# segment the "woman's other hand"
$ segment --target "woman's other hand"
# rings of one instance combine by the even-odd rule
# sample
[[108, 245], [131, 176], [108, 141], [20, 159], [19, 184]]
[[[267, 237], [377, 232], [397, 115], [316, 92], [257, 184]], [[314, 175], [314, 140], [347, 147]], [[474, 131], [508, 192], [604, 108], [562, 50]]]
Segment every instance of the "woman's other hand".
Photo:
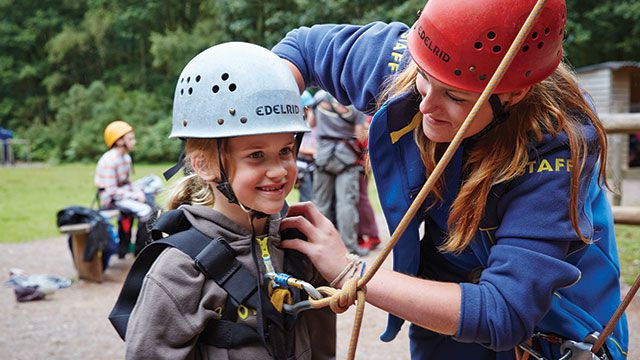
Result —
[[287, 217], [282, 220], [281, 225], [281, 231], [286, 229], [293, 228], [297, 229], [307, 237], [307, 241], [299, 239], [283, 240], [281, 247], [294, 250], [304, 253], [311, 261], [315, 267], [327, 281], [332, 281], [349, 264], [349, 260], [345, 256], [348, 252], [338, 232], [334, 226], [317, 208], [312, 202], [304, 202], [302, 203], [294, 204], [289, 207]]

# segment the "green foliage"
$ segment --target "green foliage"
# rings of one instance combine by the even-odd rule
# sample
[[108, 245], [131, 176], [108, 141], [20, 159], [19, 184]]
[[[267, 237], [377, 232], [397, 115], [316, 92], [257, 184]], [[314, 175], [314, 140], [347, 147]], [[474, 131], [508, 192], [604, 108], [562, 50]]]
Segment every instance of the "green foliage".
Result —
[[574, 66], [581, 66], [614, 60], [618, 61], [623, 60], [638, 61], [640, 57], [640, 2], [635, 0], [599, 1], [591, 0], [568, 0], [568, 20], [566, 46], [567, 56]]
[[[179, 74], [188, 61], [198, 53], [203, 50], [217, 43], [225, 41], [226, 38], [223, 30], [216, 21], [207, 18], [197, 22], [194, 27], [192, 32], [188, 32], [181, 28], [163, 33], [151, 33], [150, 36], [151, 43], [150, 52], [153, 58], [152, 66], [158, 71], [170, 77]], [[171, 85], [175, 85], [172, 81]]]
[[167, 139], [171, 124], [171, 119], [163, 109], [168, 107], [167, 100], [142, 91], [127, 91], [117, 86], [106, 87], [101, 81], [95, 81], [88, 86], [75, 85], [63, 96], [51, 100], [51, 107], [56, 113], [55, 121], [48, 124], [38, 123], [34, 124], [21, 135], [32, 140], [32, 155], [34, 160], [49, 160], [54, 162], [81, 161], [94, 162], [106, 150], [103, 140], [103, 129], [110, 122], [116, 119], [122, 119], [128, 122], [135, 128], [140, 139], [134, 154], [137, 158], [149, 161], [166, 161], [177, 158], [179, 151], [179, 143]]
[[[32, 1], [0, 0], [0, 86], [0, 125], [15, 130], [17, 137], [31, 140], [34, 159], [54, 161], [95, 161], [102, 150], [101, 132], [104, 125], [115, 118], [123, 118], [136, 126], [139, 142], [136, 158], [143, 161], [167, 160], [174, 157], [178, 145], [167, 140], [171, 111], [171, 101], [177, 77], [190, 58], [211, 45], [226, 41], [246, 41], [271, 47], [290, 30], [299, 26], [320, 23], [342, 23], [363, 24], [375, 20], [412, 23], [426, 0], [389, 1], [341, 0], [313, 0], [156, 0], [138, 1], [126, 0]], [[578, 66], [610, 60], [638, 60], [640, 56], [640, 3], [635, 0], [568, 0], [568, 26], [566, 50], [569, 61]]]

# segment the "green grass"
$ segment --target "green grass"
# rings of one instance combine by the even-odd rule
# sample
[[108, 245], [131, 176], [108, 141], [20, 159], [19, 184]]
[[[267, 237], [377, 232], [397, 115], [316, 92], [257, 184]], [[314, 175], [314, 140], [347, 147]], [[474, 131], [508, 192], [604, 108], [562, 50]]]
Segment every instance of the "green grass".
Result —
[[640, 226], [622, 225], [616, 225], [616, 237], [619, 251], [621, 266], [621, 272], [624, 282], [630, 285], [634, 282], [635, 278], [640, 274]]
[[[16, 168], [0, 167], [0, 243], [17, 242], [53, 237], [59, 235], [55, 222], [55, 216], [58, 210], [71, 205], [90, 206], [95, 196], [95, 189], [93, 185], [94, 164], [70, 164], [54, 166], [36, 166], [29, 168]], [[640, 272], [640, 226], [617, 225], [616, 234], [619, 248], [623, 280], [630, 285]], [[135, 168], [134, 180], [153, 173], [160, 176], [172, 164], [148, 165], [137, 164]], [[381, 213], [375, 187], [371, 180], [369, 190], [370, 200], [376, 213]], [[288, 203], [296, 203], [299, 196], [296, 189], [288, 197]]]
[[[14, 168], [4, 167], [0, 168], [0, 243], [15, 242], [52, 237], [59, 234], [55, 223], [57, 211], [67, 206], [74, 205], [89, 207], [95, 197], [95, 188], [93, 184], [93, 176], [96, 164], [69, 164], [67, 165], [49, 166], [43, 165], [26, 168]], [[135, 165], [134, 180], [152, 173], [159, 175], [171, 165]]]

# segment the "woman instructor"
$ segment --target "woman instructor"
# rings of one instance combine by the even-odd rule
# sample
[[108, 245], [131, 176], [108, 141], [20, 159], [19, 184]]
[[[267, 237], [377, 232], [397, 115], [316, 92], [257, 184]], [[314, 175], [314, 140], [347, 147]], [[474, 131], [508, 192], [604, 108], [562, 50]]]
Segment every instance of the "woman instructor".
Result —
[[[512, 350], [523, 343], [546, 358], [557, 359], [567, 351], [562, 345], [593, 342], [620, 303], [619, 265], [610, 206], [605, 195], [605, 169], [606, 137], [601, 123], [580, 90], [571, 71], [562, 62], [562, 46], [566, 17], [565, 0], [549, 0], [489, 102], [483, 105], [434, 190], [394, 248], [394, 271], [380, 269], [367, 285], [367, 301], [391, 314], [383, 340], [393, 340], [404, 320], [412, 322], [409, 334], [413, 359], [512, 359], [519, 355]], [[293, 30], [272, 50], [288, 62], [301, 87], [319, 86], [344, 103], [375, 115], [370, 131], [370, 158], [379, 196], [389, 227], [393, 231], [497, 68], [536, 2], [532, 0], [429, 0], [414, 25], [374, 23], [362, 26], [321, 25]], [[339, 234], [312, 204], [293, 205], [282, 227], [300, 229], [310, 241], [290, 240], [282, 245], [305, 253], [330, 282], [349, 264]], [[604, 349], [610, 359], [626, 358], [628, 329], [623, 317], [606, 341]]]

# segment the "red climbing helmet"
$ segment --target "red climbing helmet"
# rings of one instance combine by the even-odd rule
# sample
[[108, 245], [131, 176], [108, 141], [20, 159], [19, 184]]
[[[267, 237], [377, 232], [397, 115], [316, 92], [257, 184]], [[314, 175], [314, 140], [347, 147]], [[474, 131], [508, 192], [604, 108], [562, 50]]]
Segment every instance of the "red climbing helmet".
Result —
[[[419, 67], [425, 72], [448, 85], [468, 91], [480, 92], [484, 89], [536, 3], [536, 0], [429, 0], [423, 10], [419, 18], [413, 26], [409, 35], [409, 50], [412, 57]], [[522, 47], [494, 92], [503, 93], [523, 88], [541, 81], [553, 73], [561, 61], [563, 52], [562, 47], [566, 17], [566, 7], [565, 0], [548, 0]]]

